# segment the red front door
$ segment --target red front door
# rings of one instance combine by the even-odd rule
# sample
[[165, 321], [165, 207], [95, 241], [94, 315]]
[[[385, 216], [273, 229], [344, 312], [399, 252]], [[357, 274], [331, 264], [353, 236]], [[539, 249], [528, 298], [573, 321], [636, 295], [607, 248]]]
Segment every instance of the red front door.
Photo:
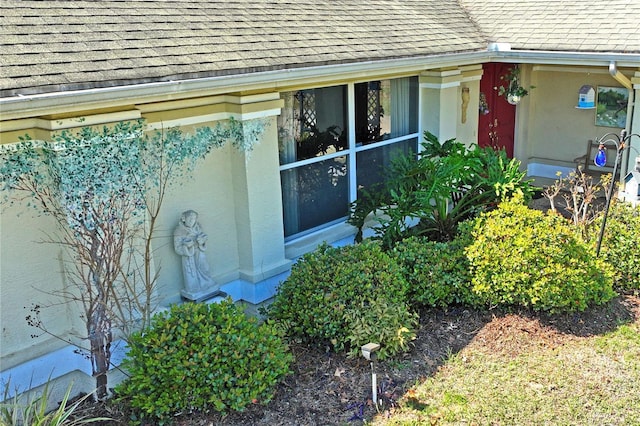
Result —
[[510, 68], [514, 67], [514, 64], [492, 63], [487, 63], [483, 65], [483, 75], [480, 83], [481, 101], [486, 98], [486, 105], [489, 112], [483, 113], [481, 104], [481, 109], [479, 118], [478, 141], [480, 147], [491, 146], [497, 149], [504, 148], [511, 159], [513, 157], [514, 143], [515, 117], [516, 107], [508, 103], [504, 96], [498, 96], [498, 92], [495, 88], [506, 84], [500, 78], [508, 73]]

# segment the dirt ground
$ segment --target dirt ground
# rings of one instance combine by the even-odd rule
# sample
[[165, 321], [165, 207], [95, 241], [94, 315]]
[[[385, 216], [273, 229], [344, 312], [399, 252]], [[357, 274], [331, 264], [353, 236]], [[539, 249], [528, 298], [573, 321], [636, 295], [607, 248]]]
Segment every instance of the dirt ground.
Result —
[[[607, 332], [613, 330], [621, 323], [640, 320], [640, 296], [620, 296], [607, 304], [581, 313], [557, 315], [537, 314], [528, 311], [505, 313], [497, 311], [477, 310], [463, 308], [435, 309], [423, 312], [419, 332], [411, 351], [395, 359], [376, 363], [375, 368], [378, 379], [378, 397], [382, 402], [382, 415], [388, 414], [407, 389], [421, 379], [431, 376], [448, 357], [470, 344], [482, 350], [516, 355], [535, 345], [558, 347], [569, 341]], [[377, 414], [371, 399], [371, 367], [364, 358], [349, 359], [321, 348], [294, 346], [292, 350], [295, 356], [292, 372], [277, 388], [274, 398], [267, 404], [257, 403], [241, 413], [234, 413], [224, 417], [214, 413], [185, 413], [175, 418], [175, 424], [179, 426], [219, 425], [223, 426], [300, 425], [330, 425], [362, 424]], [[101, 406], [94, 405], [89, 409], [92, 416], [105, 415], [116, 420], [104, 424], [126, 424], [128, 416], [113, 405]]]

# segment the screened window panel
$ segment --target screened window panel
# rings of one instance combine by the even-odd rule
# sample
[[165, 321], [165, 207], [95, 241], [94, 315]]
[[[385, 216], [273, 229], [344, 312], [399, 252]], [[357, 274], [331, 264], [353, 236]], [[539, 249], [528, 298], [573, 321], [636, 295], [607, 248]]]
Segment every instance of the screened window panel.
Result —
[[[278, 131], [285, 237], [294, 238], [347, 218], [350, 201], [354, 195], [358, 197], [362, 190], [369, 190], [384, 181], [386, 169], [396, 156], [416, 154], [418, 142], [418, 77], [409, 77], [389, 80], [380, 80], [353, 84], [354, 117], [348, 118], [347, 85], [302, 90], [280, 94], [285, 104], [278, 119]], [[348, 140], [348, 122], [355, 125], [355, 140]], [[355, 158], [355, 170], [349, 170], [349, 159]], [[382, 146], [365, 146], [379, 141]], [[355, 173], [355, 179], [349, 179], [349, 173]]]
[[304, 232], [347, 216], [349, 204], [349, 182], [347, 156], [339, 157], [281, 171], [285, 237]]
[[282, 97], [285, 104], [281, 114], [278, 118], [279, 146], [280, 164], [288, 164], [333, 153], [347, 149], [346, 102], [346, 85], [324, 88], [304, 90], [284, 93]]
[[386, 178], [386, 171], [396, 157], [400, 156], [415, 155], [417, 151], [418, 142], [417, 138], [412, 138], [407, 140], [391, 144], [376, 148], [361, 151], [356, 154], [356, 176], [359, 196], [364, 191], [371, 191], [382, 186]]
[[355, 100], [355, 116], [356, 142], [359, 146], [416, 133], [418, 128], [418, 80], [415, 76], [397, 79], [376, 81], [354, 84]]

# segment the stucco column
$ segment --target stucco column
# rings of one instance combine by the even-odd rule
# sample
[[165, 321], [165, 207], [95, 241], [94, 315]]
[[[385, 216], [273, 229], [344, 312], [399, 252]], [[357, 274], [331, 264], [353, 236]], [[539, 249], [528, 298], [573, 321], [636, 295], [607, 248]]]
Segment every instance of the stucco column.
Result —
[[[270, 115], [259, 118], [268, 122], [261, 136], [258, 144], [250, 151], [245, 152], [237, 151], [232, 155], [233, 184], [240, 278], [253, 283], [263, 280], [286, 270], [290, 267], [290, 261], [285, 258], [281, 192], [278, 157], [278, 145], [276, 115]], [[245, 137], [249, 136], [245, 128]]]
[[[458, 114], [456, 138], [461, 142], [469, 145], [478, 143], [478, 127], [479, 113], [480, 91], [480, 82], [483, 72], [482, 65], [478, 64], [460, 67], [462, 75], [461, 82], [458, 91]], [[465, 106], [465, 91], [469, 102]], [[462, 114], [466, 111], [466, 117]]]
[[420, 77], [421, 127], [420, 132], [428, 131], [434, 134], [442, 141], [457, 137], [457, 124], [460, 120], [460, 98], [459, 94], [461, 83], [463, 76], [461, 70], [457, 69], [447, 70], [429, 71], [422, 73]]

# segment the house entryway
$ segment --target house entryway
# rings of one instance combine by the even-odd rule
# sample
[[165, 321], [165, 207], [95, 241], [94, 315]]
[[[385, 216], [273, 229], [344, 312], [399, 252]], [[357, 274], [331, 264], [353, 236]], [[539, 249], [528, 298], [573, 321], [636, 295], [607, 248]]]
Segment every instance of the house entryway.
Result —
[[480, 82], [481, 102], [486, 101], [486, 112], [484, 114], [481, 107], [478, 125], [478, 142], [481, 147], [491, 146], [498, 149], [503, 148], [505, 149], [509, 158], [513, 158], [514, 146], [515, 116], [516, 106], [509, 104], [504, 96], [498, 96], [498, 87], [506, 83], [500, 78], [505, 76], [515, 64], [501, 63], [485, 63], [483, 66], [483, 75]]

